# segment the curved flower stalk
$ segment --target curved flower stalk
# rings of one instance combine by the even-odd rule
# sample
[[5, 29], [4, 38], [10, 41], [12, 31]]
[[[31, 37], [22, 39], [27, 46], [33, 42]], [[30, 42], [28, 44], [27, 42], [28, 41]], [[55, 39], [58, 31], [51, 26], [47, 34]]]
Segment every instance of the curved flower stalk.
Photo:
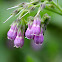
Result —
[[[44, 40], [44, 33], [49, 22], [50, 18], [50, 16], [46, 13], [47, 14], [43, 14], [42, 19], [41, 16], [40, 12], [44, 10], [45, 9], [49, 10], [58, 14], [62, 15], [62, 8], [58, 7], [60, 6], [53, 1], [51, 0], [32, 0], [29, 2], [24, 2], [17, 5], [13, 7], [7, 9], [7, 10], [15, 8], [16, 8], [18, 9], [14, 10], [10, 17], [4, 22], [4, 23], [8, 21], [11, 17], [15, 16], [16, 17], [17, 15], [17, 18], [12, 24], [10, 29], [7, 34], [8, 38], [8, 39], [13, 40], [14, 40], [14, 47], [18, 48], [19, 46], [21, 48], [24, 44], [24, 35], [25, 37], [25, 38], [29, 39], [33, 39], [34, 43], [34, 44], [38, 45], [42, 45], [42, 44]], [[38, 11], [37, 12], [35, 11], [37, 7]], [[59, 11], [56, 11], [57, 8]]]

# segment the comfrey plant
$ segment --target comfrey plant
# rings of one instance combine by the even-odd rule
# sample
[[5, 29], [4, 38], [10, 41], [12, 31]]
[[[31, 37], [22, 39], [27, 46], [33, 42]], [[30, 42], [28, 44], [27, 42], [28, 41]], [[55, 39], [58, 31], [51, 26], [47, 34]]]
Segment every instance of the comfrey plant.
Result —
[[[58, 5], [58, 3], [56, 4], [54, 1], [50, 0], [32, 0], [29, 2], [25, 2], [21, 3], [16, 6], [6, 9], [8, 10], [14, 8], [18, 8], [14, 11], [13, 12], [11, 15], [4, 23], [12, 17], [15, 16], [17, 16], [17, 19], [11, 24], [11, 28], [9, 30], [7, 34], [8, 39], [13, 40], [14, 40], [14, 47], [18, 48], [19, 46], [21, 48], [24, 44], [24, 35], [25, 37], [25, 38], [29, 39], [33, 39], [35, 44], [38, 45], [42, 45], [42, 44], [44, 40], [44, 33], [46, 29], [47, 24], [48, 25], [50, 18], [50, 16], [46, 13], [45, 15], [44, 13], [42, 17], [40, 13], [41, 13], [42, 10], [43, 12], [43, 9], [46, 9], [56, 13], [62, 15], [62, 10]], [[58, 0], [56, 1], [58, 2]], [[39, 11], [36, 11], [37, 10]]]

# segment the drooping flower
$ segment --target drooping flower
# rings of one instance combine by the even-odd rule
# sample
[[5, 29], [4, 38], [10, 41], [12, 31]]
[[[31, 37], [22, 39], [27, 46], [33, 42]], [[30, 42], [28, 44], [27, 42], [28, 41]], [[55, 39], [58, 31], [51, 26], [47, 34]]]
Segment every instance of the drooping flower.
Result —
[[14, 47], [18, 48], [19, 46], [21, 49], [24, 44], [24, 39], [22, 34], [21, 31], [17, 34], [17, 36], [14, 41]]
[[42, 44], [44, 40], [43, 32], [43, 28], [41, 26], [41, 31], [39, 35], [35, 35], [34, 38], [34, 43], [37, 44]]
[[26, 38], [31, 39], [33, 39], [33, 35], [30, 34], [32, 34], [32, 30], [31, 29], [32, 25], [28, 24], [28, 27], [25, 33]]
[[31, 30], [32, 30], [32, 35], [39, 35], [40, 33], [40, 22], [41, 22], [38, 18], [34, 20], [33, 23]]
[[16, 25], [14, 26], [13, 24], [7, 34], [8, 38], [8, 39], [13, 40], [16, 38], [17, 34], [17, 26]]

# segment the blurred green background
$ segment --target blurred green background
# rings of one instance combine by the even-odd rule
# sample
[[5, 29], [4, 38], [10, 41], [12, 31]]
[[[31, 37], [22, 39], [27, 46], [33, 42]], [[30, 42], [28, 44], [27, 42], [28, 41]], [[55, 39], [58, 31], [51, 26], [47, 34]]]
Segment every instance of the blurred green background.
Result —
[[[10, 27], [10, 24], [17, 18], [15, 17], [11, 18], [10, 20], [5, 23], [2, 23], [10, 16], [11, 12], [15, 9], [7, 10], [9, 11], [5, 10], [10, 7], [14, 6], [22, 2], [27, 1], [29, 0], [0, 0], [0, 62], [62, 62], [62, 16], [53, 12], [49, 11], [45, 9], [41, 14], [42, 14], [47, 12], [51, 17], [51, 19], [47, 27], [47, 31], [46, 29], [44, 37], [44, 42], [42, 46], [41, 45], [41, 49], [37, 51], [32, 48], [31, 45], [31, 41], [26, 39], [25, 38], [24, 45], [22, 48], [18, 48], [18, 49], [13, 47], [13, 41], [11, 41], [7, 39], [7, 33]], [[58, 2], [61, 7], [62, 7], [62, 0], [57, 0], [60, 2]], [[54, 0], [55, 2], [57, 1], [55, 0]]]

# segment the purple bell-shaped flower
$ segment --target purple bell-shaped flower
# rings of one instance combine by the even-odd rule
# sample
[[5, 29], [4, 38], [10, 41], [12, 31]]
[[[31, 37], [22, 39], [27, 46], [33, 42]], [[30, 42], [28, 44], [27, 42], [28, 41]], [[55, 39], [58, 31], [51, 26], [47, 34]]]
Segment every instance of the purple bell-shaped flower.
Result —
[[17, 34], [17, 26], [16, 25], [14, 26], [13, 24], [7, 34], [8, 38], [8, 39], [13, 40], [16, 38]]
[[44, 40], [43, 34], [39, 34], [41, 35], [35, 35], [34, 39], [34, 43], [37, 44], [42, 44]]
[[21, 49], [24, 44], [24, 39], [22, 34], [21, 31], [17, 34], [17, 36], [14, 41], [14, 47], [18, 48], [19, 46]]
[[43, 31], [42, 27], [41, 26], [41, 31], [39, 35], [35, 35], [34, 38], [34, 43], [37, 44], [42, 44], [44, 40]]
[[34, 20], [33, 23], [31, 30], [32, 30], [32, 35], [39, 35], [40, 33], [40, 22], [41, 22], [38, 18]]
[[33, 39], [33, 35], [30, 34], [32, 34], [32, 30], [31, 29], [32, 25], [28, 24], [28, 27], [25, 33], [26, 38], [29, 39]]

